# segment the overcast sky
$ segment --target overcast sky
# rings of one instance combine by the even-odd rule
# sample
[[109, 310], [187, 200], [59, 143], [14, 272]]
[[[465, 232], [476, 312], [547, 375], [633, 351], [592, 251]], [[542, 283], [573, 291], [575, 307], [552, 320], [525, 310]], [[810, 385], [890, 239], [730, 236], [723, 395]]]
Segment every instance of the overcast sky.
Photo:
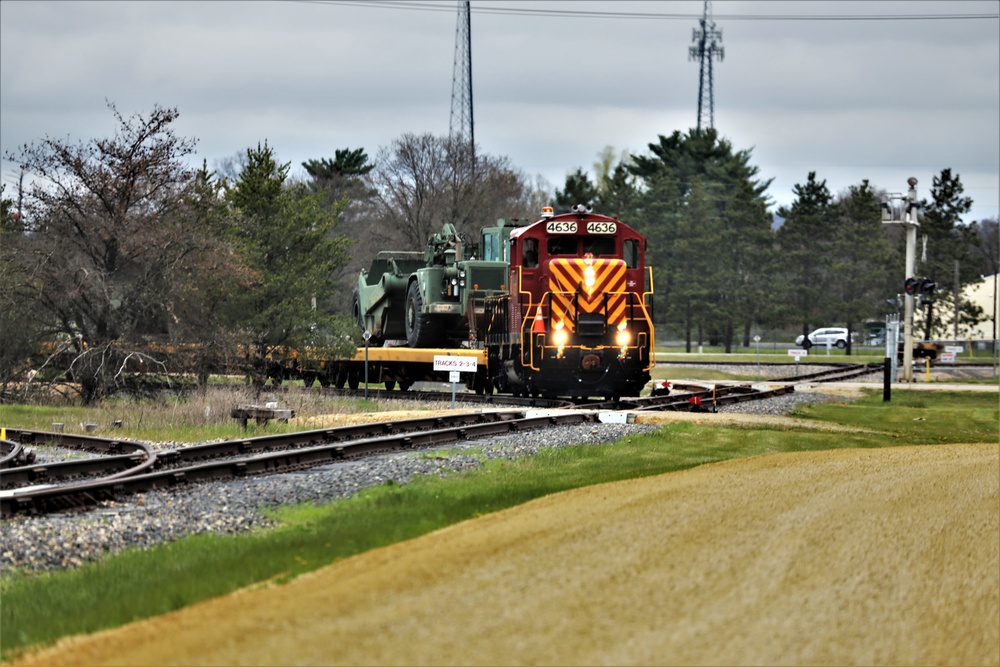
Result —
[[[332, 157], [336, 148], [364, 148], [371, 157], [405, 133], [446, 135], [449, 130], [457, 12], [454, 0], [411, 2], [53, 2], [1, 0], [0, 5], [0, 143], [4, 154], [45, 136], [83, 140], [113, 135], [115, 122], [104, 101], [113, 101], [122, 114], [147, 113], [156, 105], [178, 108], [177, 134], [198, 139], [196, 163], [206, 158], [211, 166], [265, 140], [297, 171], [306, 159]], [[774, 178], [768, 194], [777, 206], [793, 201], [792, 187], [814, 169], [834, 194], [867, 178], [877, 188], [902, 193], [910, 176], [919, 178], [918, 196], [928, 198], [933, 177], [946, 167], [958, 173], [975, 206], [965, 222], [999, 215], [1000, 192], [1000, 2], [817, 2], [716, 2], [711, 5], [726, 57], [714, 63], [714, 126], [738, 149], [749, 149], [762, 178]], [[481, 151], [507, 156], [515, 167], [560, 189], [575, 168], [589, 170], [605, 145], [639, 154], [660, 135], [689, 130], [697, 124], [699, 66], [687, 56], [704, 2], [604, 1], [516, 2], [473, 0], [471, 21], [475, 139]], [[3, 182], [17, 183], [17, 165], [3, 159]]]

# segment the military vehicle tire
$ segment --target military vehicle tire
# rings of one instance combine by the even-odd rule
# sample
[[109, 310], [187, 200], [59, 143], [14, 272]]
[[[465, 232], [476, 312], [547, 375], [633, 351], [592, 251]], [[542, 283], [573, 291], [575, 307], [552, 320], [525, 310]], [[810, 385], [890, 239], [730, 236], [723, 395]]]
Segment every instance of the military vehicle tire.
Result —
[[443, 327], [441, 321], [428, 314], [421, 313], [423, 303], [418, 284], [415, 280], [409, 287], [405, 303], [405, 329], [408, 346], [412, 348], [424, 348], [441, 346]]

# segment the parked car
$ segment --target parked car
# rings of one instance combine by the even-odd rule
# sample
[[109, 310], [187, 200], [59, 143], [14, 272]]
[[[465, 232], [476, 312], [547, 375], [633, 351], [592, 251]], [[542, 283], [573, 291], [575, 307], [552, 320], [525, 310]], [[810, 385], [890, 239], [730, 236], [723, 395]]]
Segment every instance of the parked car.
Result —
[[814, 345], [823, 346], [830, 345], [842, 349], [846, 348], [848, 337], [848, 330], [845, 328], [828, 328], [817, 329], [810, 333], [807, 338], [800, 335], [795, 339], [795, 344], [807, 349]]

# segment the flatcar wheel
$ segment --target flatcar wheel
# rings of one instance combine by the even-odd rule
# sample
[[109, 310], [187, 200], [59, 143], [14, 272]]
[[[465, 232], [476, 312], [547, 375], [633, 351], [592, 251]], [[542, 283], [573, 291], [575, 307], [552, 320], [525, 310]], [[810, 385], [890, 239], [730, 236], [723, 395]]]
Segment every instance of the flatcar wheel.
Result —
[[396, 382], [394, 381], [385, 381], [384, 385], [386, 389], [387, 390], [392, 391], [394, 390], [396, 386]]
[[360, 382], [358, 371], [350, 370], [347, 374], [347, 383], [348, 387], [352, 390], [357, 390]]
[[334, 383], [336, 388], [341, 389], [345, 386], [345, 383], [347, 379], [347, 370], [343, 368], [338, 368], [336, 372]]
[[399, 387], [401, 391], [408, 391], [411, 387], [413, 383], [408, 381], [402, 381], [399, 383]]

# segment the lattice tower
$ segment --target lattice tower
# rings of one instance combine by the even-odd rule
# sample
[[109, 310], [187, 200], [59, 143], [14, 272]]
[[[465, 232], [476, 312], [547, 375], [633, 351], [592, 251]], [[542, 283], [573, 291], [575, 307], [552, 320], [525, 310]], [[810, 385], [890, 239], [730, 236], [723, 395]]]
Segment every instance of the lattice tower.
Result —
[[[693, 30], [693, 39], [694, 45], [689, 47], [689, 60], [699, 60], [700, 74], [698, 97], [698, 112], [697, 127], [700, 131], [703, 126], [710, 128], [714, 126], [713, 60], [717, 58], [720, 62], [724, 57], [724, 49], [721, 45], [722, 39], [722, 31], [716, 29], [711, 12], [711, 0], [706, 0], [704, 4], [703, 16], [699, 22], [700, 27]], [[705, 103], [707, 93], [707, 106]]]
[[459, 0], [458, 5], [458, 15], [456, 33], [449, 134], [452, 138], [462, 141], [467, 141], [474, 147], [474, 131], [473, 108], [471, 50], [471, 17], [469, 0]]

